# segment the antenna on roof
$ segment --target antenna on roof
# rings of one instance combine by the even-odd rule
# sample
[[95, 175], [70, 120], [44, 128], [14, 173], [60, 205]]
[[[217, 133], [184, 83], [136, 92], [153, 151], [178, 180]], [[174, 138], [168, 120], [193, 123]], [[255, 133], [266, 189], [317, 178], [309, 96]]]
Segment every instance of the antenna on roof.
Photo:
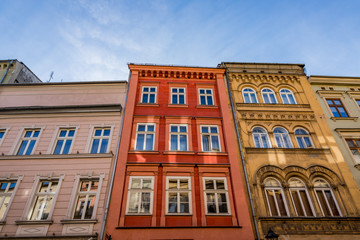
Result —
[[48, 81], [46, 82], [50, 82], [51, 80], [52, 79], [53, 79], [54, 72], [53, 70], [50, 74], [50, 77]]

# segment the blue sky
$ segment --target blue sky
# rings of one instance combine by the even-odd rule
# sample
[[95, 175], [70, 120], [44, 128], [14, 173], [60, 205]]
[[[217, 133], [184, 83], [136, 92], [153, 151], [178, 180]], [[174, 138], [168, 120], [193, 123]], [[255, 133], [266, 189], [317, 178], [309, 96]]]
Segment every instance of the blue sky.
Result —
[[295, 1], [266, 0], [260, 1], [236, 1], [224, 0], [220, 1], [154, 0], [135, 0], [131, 1], [111, 0], [98, 1], [94, 0], [2, 0], [0, 11], [0, 59], [17, 59], [23, 62], [43, 81], [47, 81], [51, 72], [54, 71], [54, 81], [126, 80], [128, 76], [127, 62], [217, 67], [221, 61], [288, 63], [305, 63], [308, 75], [325, 75], [360, 76], [360, 0], [334, 1], [329, 0]]

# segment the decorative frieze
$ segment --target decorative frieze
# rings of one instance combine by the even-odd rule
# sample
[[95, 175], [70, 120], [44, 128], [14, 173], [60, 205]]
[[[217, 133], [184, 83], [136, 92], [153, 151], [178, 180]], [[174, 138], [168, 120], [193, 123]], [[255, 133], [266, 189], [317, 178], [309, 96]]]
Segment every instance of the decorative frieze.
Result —
[[238, 74], [234, 73], [230, 75], [230, 82], [234, 81], [239, 82], [243, 82], [262, 83], [266, 82], [271, 83], [287, 83], [292, 82], [299, 81], [299, 77], [298, 76], [288, 75], [263, 74]]
[[298, 120], [315, 120], [315, 114], [311, 113], [304, 112], [290, 113], [283, 113], [275, 112], [277, 113], [251, 112], [246, 112], [242, 111], [240, 114], [240, 118], [246, 120], [291, 120], [289, 121]]

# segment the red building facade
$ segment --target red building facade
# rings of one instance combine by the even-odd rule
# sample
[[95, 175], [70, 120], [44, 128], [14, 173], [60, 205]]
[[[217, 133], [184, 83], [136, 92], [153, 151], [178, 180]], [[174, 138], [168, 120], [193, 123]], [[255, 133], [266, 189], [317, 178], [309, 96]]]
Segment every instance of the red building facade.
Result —
[[214, 68], [184, 67], [143, 65], [130, 64], [130, 82], [115, 177], [106, 229], [106, 237], [113, 239], [254, 239], [241, 171], [240, 161], [236, 143], [236, 138], [230, 112], [224, 78], [224, 69]]

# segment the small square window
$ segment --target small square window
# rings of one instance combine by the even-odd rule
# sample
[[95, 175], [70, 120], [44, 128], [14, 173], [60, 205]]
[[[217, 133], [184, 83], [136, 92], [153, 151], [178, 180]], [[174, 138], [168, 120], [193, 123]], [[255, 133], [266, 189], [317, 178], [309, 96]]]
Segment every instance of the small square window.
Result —
[[60, 129], [58, 135], [56, 142], [56, 145], [54, 150], [54, 154], [68, 154], [70, 150], [73, 140], [75, 133], [75, 129]]
[[187, 125], [170, 125], [170, 138], [169, 136], [170, 142], [170, 151], [188, 151], [188, 129]]
[[171, 103], [174, 104], [184, 104], [186, 103], [185, 98], [186, 100], [185, 89], [186, 88], [171, 88]]
[[91, 149], [90, 153], [94, 154], [97, 153], [106, 153], [108, 152], [110, 137], [111, 128], [95, 128], [94, 131], [92, 140]]
[[153, 123], [139, 123], [137, 126], [136, 136], [136, 140], [135, 149], [139, 151], [150, 151], [154, 150], [155, 129], [155, 124]]
[[334, 117], [349, 117], [348, 113], [347, 113], [343, 104], [340, 99], [326, 99], [326, 101]]
[[217, 126], [200, 126], [201, 132], [202, 151], [209, 152], [220, 152], [221, 149], [220, 148], [219, 133], [218, 128]]
[[33, 153], [35, 145], [39, 137], [40, 131], [40, 129], [27, 129], [29, 130], [25, 130], [25, 131], [21, 139], [20, 138], [21, 143], [19, 149], [17, 153], [17, 155], [30, 155]]
[[152, 214], [153, 196], [153, 177], [143, 177], [131, 176], [130, 179], [128, 194], [127, 207], [127, 214]]
[[199, 89], [199, 95], [200, 105], [214, 105], [213, 94], [213, 90], [211, 89]]
[[157, 87], [149, 86], [145, 86], [142, 88], [142, 92], [141, 103], [156, 103], [157, 89]]

